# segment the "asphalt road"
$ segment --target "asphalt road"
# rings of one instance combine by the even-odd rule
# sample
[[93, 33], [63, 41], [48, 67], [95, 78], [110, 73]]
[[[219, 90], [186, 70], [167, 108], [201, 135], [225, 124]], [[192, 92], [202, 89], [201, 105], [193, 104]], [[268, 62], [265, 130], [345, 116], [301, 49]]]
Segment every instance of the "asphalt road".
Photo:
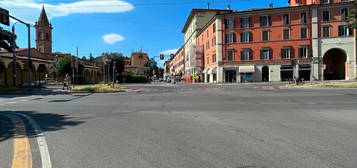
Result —
[[[357, 89], [259, 89], [249, 85], [170, 85], [161, 83], [153, 85], [129, 85], [130, 91], [123, 93], [99, 94], [50, 95], [26, 96], [28, 95], [0, 96], [0, 168], [11, 167], [15, 145], [13, 145], [14, 131], [11, 120], [7, 115], [25, 114], [35, 120], [45, 134], [52, 167], [57, 168], [357, 168]], [[41, 151], [36, 141], [38, 134], [24, 117], [20, 116], [25, 123], [30, 145], [33, 167], [41, 167]]]

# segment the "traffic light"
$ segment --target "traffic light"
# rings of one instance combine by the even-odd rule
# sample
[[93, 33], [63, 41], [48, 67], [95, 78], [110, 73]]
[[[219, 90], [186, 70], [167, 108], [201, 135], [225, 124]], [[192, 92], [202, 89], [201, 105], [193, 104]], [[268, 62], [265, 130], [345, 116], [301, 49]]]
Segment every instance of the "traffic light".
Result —
[[160, 60], [164, 60], [164, 56], [165, 58], [164, 54], [160, 54]]
[[5, 30], [4, 29], [0, 27], [0, 48], [2, 48], [6, 50], [11, 53], [12, 53], [14, 48], [18, 48], [16, 44], [16, 40], [17, 36], [9, 31]]
[[0, 8], [0, 23], [8, 26], [10, 25], [9, 16], [9, 11], [2, 8]]

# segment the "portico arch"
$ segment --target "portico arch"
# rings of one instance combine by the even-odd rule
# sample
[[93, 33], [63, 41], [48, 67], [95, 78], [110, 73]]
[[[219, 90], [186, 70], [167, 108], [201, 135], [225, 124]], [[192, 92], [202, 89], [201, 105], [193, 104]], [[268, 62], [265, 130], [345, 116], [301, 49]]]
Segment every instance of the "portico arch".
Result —
[[347, 56], [346, 52], [342, 49], [336, 48], [334, 48], [329, 50], [324, 54], [323, 59], [324, 68], [323, 70], [324, 76], [324, 80], [345, 80], [346, 78], [345, 73], [346, 69], [345, 64], [347, 60]]
[[84, 72], [84, 82], [86, 83], [90, 83], [91, 79], [91, 74], [89, 70], [87, 69], [85, 69]]
[[[22, 73], [21, 64], [18, 62], [17, 61], [15, 66], [14, 63], [15, 62], [10, 62], [7, 66], [6, 71], [6, 75], [7, 81], [6, 79], [7, 85], [12, 86], [14, 85], [13, 78], [14, 74], [16, 74], [16, 85], [20, 85], [22, 84], [21, 71]], [[14, 73], [13, 69], [14, 65], [16, 68], [14, 69], [16, 69]]]
[[38, 78], [41, 82], [41, 80], [45, 80], [45, 77], [48, 72], [47, 68], [45, 64], [40, 64], [37, 69], [38, 75], [39, 78]]

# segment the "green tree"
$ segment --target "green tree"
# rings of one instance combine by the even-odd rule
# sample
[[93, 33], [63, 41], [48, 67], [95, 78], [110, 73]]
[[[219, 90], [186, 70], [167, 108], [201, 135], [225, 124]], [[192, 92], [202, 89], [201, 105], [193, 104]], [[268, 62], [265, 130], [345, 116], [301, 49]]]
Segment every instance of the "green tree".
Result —
[[91, 52], [89, 56], [89, 61], [94, 62], [95, 60], [95, 59], [92, 54]]
[[158, 70], [158, 68], [157, 63], [154, 58], [150, 58], [152, 59], [149, 59], [147, 63], [146, 62], [145, 67], [147, 67], [147, 70], [145, 72], [146, 75], [151, 77], [151, 76], [155, 75], [153, 74], [153, 70]]
[[350, 18], [351, 20], [353, 21], [348, 24], [348, 27], [353, 29], [357, 29], [357, 0], [355, 0], [353, 4], [354, 6], [354, 7], [351, 11], [349, 16], [349, 20]]
[[100, 73], [103, 74], [103, 62], [106, 58], [110, 60], [111, 60], [109, 67], [110, 71], [109, 75], [112, 80], [113, 75], [112, 77], [113, 61], [117, 62], [116, 63], [115, 70], [116, 74], [121, 74], [124, 72], [125, 66], [125, 55], [124, 57], [122, 53], [113, 52], [115, 53], [102, 53], [102, 55], [98, 57], [95, 58], [96, 65], [97, 64], [100, 68]]
[[86, 61], [88, 59], [84, 56], [80, 59]]
[[71, 75], [72, 74], [71, 63], [71, 56], [67, 56], [63, 57], [63, 58], [59, 60], [58, 73], [58, 74], [63, 76], [67, 74]]

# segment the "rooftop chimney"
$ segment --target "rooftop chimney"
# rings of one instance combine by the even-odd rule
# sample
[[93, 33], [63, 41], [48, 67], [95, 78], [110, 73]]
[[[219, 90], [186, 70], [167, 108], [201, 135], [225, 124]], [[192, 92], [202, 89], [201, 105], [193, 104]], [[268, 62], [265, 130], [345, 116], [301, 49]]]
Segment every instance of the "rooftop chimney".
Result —
[[269, 8], [273, 8], [274, 7], [272, 2], [270, 5], [269, 3]]
[[210, 9], [210, 3], [207, 3], [207, 9]]
[[231, 10], [231, 5], [228, 5], [227, 8], [227, 10]]

